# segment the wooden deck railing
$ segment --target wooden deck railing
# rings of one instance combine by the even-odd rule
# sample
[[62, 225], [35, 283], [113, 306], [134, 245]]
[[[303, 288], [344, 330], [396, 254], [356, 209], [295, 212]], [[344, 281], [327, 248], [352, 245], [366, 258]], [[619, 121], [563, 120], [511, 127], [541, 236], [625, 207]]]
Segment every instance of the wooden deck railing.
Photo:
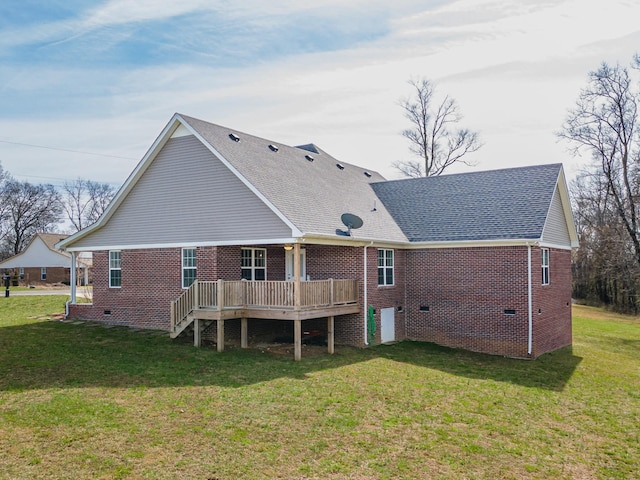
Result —
[[300, 283], [300, 304], [295, 306], [295, 283], [291, 281], [227, 281], [219, 280], [215, 282], [197, 280], [176, 299], [171, 305], [171, 322], [172, 332], [180, 328], [181, 323], [185, 322], [190, 313], [195, 309], [204, 308], [222, 309], [229, 308], [290, 309], [304, 309], [326, 307], [357, 303], [358, 299], [358, 284], [356, 280], [330, 280], [307, 281]]

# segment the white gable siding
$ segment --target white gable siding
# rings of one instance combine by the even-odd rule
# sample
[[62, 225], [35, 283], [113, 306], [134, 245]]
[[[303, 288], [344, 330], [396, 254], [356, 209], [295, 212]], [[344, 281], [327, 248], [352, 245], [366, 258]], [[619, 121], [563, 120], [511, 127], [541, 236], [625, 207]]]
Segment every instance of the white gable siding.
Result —
[[566, 220], [558, 187], [556, 187], [543, 231], [542, 240], [545, 244], [570, 247], [571, 245], [571, 240]]
[[0, 269], [5, 268], [29, 268], [52, 267], [70, 267], [71, 259], [63, 254], [52, 251], [39, 237], [35, 237], [33, 241], [29, 245], [29, 247], [20, 254], [6, 260], [0, 264]]
[[185, 243], [191, 244], [253, 239], [287, 238], [291, 236], [291, 229], [280, 219], [197, 139], [191, 135], [170, 139], [104, 226], [75, 243], [73, 247], [96, 247], [149, 245]]

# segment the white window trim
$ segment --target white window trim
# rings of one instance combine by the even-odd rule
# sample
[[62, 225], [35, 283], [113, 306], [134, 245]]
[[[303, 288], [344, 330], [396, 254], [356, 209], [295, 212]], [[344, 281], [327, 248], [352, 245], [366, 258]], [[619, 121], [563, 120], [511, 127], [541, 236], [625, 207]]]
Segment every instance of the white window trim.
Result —
[[[185, 270], [195, 270], [196, 274], [193, 278], [197, 278], [197, 251], [196, 248], [191, 247], [189, 248], [182, 248], [181, 253], [181, 284], [183, 289], [187, 289], [191, 286], [185, 286]], [[185, 266], [185, 259], [184, 252], [187, 250], [193, 250], [194, 254], [195, 266]]]
[[[242, 250], [251, 250], [251, 266], [241, 266], [241, 270], [251, 270], [251, 278], [253, 282], [255, 278], [255, 273], [256, 269], [264, 269], [265, 274], [264, 277], [265, 282], [267, 279], [267, 248], [242, 247], [241, 252], [241, 262], [242, 260]], [[258, 251], [264, 252], [264, 267], [256, 267], [256, 257], [255, 253]]]
[[46, 281], [47, 277], [47, 268], [45, 267], [41, 267], [41, 281]]
[[[108, 254], [109, 277], [109, 288], [121, 288], [122, 279], [121, 256], [121, 251], [119, 250], [110, 250]], [[112, 285], [112, 277], [111, 272], [119, 269], [120, 273], [120, 285]], [[116, 252], [119, 253], [119, 260], [120, 264], [119, 267], [112, 267], [111, 258], [111, 254]]]
[[[383, 255], [385, 265], [381, 266], [378, 263], [378, 286], [395, 286], [395, 253], [393, 249], [378, 249], [378, 255], [377, 260], [379, 261], [380, 256], [380, 252], [384, 252]], [[392, 263], [390, 267], [386, 264], [387, 260], [387, 252], [390, 251], [392, 255], [391, 259]], [[387, 270], [391, 270], [392, 274], [392, 283], [386, 283], [387, 279]], [[379, 283], [379, 275], [380, 269], [384, 269], [384, 273], [383, 278], [384, 279], [383, 283]]]
[[[541, 276], [542, 274], [541, 283], [543, 285], [550, 285], [550, 250], [547, 248], [541, 248], [541, 269], [542, 267]], [[546, 263], [544, 262], [546, 258]]]

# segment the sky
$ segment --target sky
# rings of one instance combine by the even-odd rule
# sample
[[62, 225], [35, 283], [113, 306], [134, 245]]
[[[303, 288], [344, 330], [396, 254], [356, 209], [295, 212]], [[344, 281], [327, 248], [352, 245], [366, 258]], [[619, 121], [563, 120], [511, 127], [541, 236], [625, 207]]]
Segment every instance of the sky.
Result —
[[342, 0], [237, 0], [233, 2], [213, 0], [4, 0], [0, 5], [0, 165], [18, 180], [58, 185], [80, 178], [121, 186], [176, 111], [287, 145], [314, 143], [338, 159], [373, 170], [390, 179], [401, 176], [391, 163], [412, 158], [401, 131], [409, 126], [399, 103], [412, 93], [408, 80], [426, 78], [436, 83], [439, 96], [449, 95], [457, 101], [464, 117], [459, 126], [479, 131], [484, 147], [468, 157], [476, 166], [456, 165], [450, 173], [562, 162], [570, 179], [589, 159], [574, 157], [556, 135], [588, 77], [603, 61], [628, 65], [640, 46], [640, 3], [636, 0]]

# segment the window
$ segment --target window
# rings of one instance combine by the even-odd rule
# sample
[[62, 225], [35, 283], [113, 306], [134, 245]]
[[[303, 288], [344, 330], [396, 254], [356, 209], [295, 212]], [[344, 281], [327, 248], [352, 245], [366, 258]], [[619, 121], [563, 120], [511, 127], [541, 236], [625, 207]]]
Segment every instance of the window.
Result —
[[388, 286], [394, 284], [394, 276], [393, 263], [394, 251], [389, 249], [378, 249], [378, 285], [384, 285]]
[[549, 249], [543, 248], [541, 251], [542, 281], [542, 285], [549, 285], [550, 281], [549, 276]]
[[196, 248], [182, 248], [182, 287], [187, 288], [195, 281], [197, 272], [196, 252]]
[[24, 280], [24, 267], [20, 267], [19, 270], [19, 278], [20, 280]]
[[241, 253], [241, 273], [242, 279], [249, 280], [266, 280], [266, 249], [260, 248], [242, 248]]
[[41, 267], [41, 280], [44, 281], [47, 279], [47, 272], [46, 267]]
[[121, 251], [109, 251], [109, 288], [117, 288], [121, 287]]

